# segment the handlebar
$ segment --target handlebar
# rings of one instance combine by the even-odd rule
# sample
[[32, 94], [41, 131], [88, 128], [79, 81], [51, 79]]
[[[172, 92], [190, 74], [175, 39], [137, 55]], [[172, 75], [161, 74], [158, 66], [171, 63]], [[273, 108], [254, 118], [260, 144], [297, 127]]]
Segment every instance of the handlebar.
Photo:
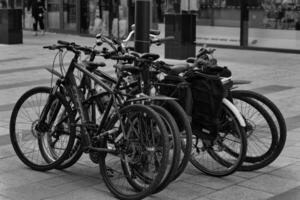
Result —
[[[155, 39], [150, 39], [150, 43], [153, 44], [155, 43], [160, 44], [166, 41], [170, 40], [174, 40], [176, 38], [173, 36], [168, 36], [164, 38], [160, 38], [156, 37], [160, 34], [160, 31], [159, 30], [155, 30], [151, 29], [149, 33], [150, 33], [150, 38], [154, 38]], [[128, 34], [127, 38], [122, 41], [123, 43], [127, 43], [132, 37], [135, 32], [134, 30], [132, 31]]]
[[53, 44], [55, 45], [44, 46], [43, 48], [51, 50], [57, 50], [66, 49], [75, 53], [78, 54], [80, 53], [80, 51], [84, 52], [86, 54], [90, 54], [97, 55], [101, 54], [101, 52], [91, 47], [84, 47], [77, 44], [73, 42], [69, 42], [61, 40], [59, 40], [56, 42], [60, 45]]
[[72, 44], [66, 41], [60, 40], [58, 40], [57, 43], [63, 45], [67, 45], [67, 46]]
[[117, 55], [113, 55], [115, 56], [111, 56], [110, 59], [115, 60], [119, 60], [131, 62], [137, 59], [135, 56], [127, 55], [123, 55], [119, 56]]
[[168, 41], [173, 40], [176, 38], [173, 36], [168, 36], [164, 38], [162, 38], [154, 39], [149, 42], [152, 44], [156, 44], [160, 45], [160, 44], [165, 42]]

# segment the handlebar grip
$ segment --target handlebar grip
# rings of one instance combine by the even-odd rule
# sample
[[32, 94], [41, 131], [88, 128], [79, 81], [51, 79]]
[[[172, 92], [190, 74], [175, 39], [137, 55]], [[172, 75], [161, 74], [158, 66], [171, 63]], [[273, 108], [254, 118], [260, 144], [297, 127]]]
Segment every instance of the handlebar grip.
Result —
[[55, 45], [43, 46], [44, 49], [54, 50], [59, 49], [63, 47], [66, 47], [64, 46], [58, 46], [54, 44]]
[[153, 40], [149, 43], [155, 43], [159, 44], [165, 42], [166, 41], [173, 40], [176, 38], [173, 36], [166, 36], [168, 37], [157, 39], [158, 40]]
[[131, 61], [135, 60], [136, 58], [134, 56], [130, 56], [126, 55], [124, 56], [111, 56], [110, 59], [116, 60]]
[[168, 36], [159, 40], [162, 41], [174, 40], [176, 38], [173, 36]]
[[51, 49], [53, 47], [49, 45], [50, 46], [43, 46], [44, 49]]
[[149, 33], [150, 31], [150, 34], [156, 35], [160, 35], [160, 30], [150, 29]]
[[59, 44], [66, 45], [70, 45], [72, 43], [66, 42], [68, 41], [58, 40], [57, 43]]

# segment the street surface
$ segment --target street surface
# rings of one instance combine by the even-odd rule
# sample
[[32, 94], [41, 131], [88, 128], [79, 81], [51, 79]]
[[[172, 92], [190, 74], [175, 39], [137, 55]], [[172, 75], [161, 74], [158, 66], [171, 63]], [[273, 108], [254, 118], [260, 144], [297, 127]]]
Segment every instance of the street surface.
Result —
[[[254, 172], [237, 172], [230, 176], [222, 178], [215, 178], [205, 175], [190, 165], [177, 181], [169, 185], [164, 191], [147, 198], [152, 199], [219, 200], [232, 200], [283, 199], [300, 199], [300, 91], [300, 56], [296, 54], [290, 54], [243, 50], [217, 49], [215, 55], [221, 66], [228, 66], [232, 72], [234, 79], [244, 79], [254, 81], [250, 84], [239, 87], [245, 89], [252, 89], [269, 97], [281, 110], [286, 120], [288, 130], [287, 143], [280, 157], [268, 167]], [[36, 200], [40, 199], [55, 200], [64, 199], [81, 200], [86, 199], [90, 200], [115, 199], [105, 186], [100, 175], [98, 166], [94, 164], [85, 156], [75, 165], [65, 171], [53, 170], [46, 172], [39, 172], [31, 170], [20, 161], [15, 154], [10, 143], [8, 127], [12, 108], [17, 100], [24, 92], [33, 87], [42, 85], [49, 86], [51, 75], [43, 68], [51, 66], [55, 52], [42, 49], [42, 45], [53, 45], [58, 40], [74, 41], [80, 44], [90, 46], [95, 42], [94, 38], [60, 34], [48, 33], [44, 36], [33, 37], [31, 32], [24, 31], [24, 45], [0, 45], [0, 200]], [[164, 58], [164, 47], [152, 47], [152, 52], [158, 53]], [[105, 71], [113, 71], [109, 61]], [[185, 61], [171, 60], [167, 62], [178, 63]], [[71, 60], [66, 59], [66, 64]]]

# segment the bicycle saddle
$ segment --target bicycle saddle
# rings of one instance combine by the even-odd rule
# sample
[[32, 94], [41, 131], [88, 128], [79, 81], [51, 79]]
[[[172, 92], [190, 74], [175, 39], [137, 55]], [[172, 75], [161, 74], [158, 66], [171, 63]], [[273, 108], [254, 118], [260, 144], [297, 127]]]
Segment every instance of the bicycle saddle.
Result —
[[95, 70], [99, 67], [103, 67], [107, 65], [103, 62], [97, 62], [85, 61], [84, 64], [86, 65], [86, 69], [90, 71], [94, 71]]
[[157, 60], [160, 56], [158, 54], [150, 53], [145, 53], [141, 55], [140, 58], [146, 59], [152, 61]]
[[194, 57], [190, 57], [186, 59], [186, 62], [189, 63], [193, 64], [196, 60], [196, 58]]
[[189, 64], [178, 64], [170, 66], [170, 74], [176, 75], [181, 73], [189, 69], [190, 65], [189, 67]]

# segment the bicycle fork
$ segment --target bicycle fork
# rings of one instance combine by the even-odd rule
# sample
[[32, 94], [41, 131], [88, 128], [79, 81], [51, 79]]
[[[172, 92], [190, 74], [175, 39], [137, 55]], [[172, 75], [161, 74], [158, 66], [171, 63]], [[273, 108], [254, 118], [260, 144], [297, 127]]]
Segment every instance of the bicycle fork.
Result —
[[40, 116], [39, 120], [35, 128], [38, 132], [47, 132], [52, 126], [60, 110], [62, 105], [60, 101], [57, 101], [55, 105], [52, 104], [55, 102], [55, 95], [58, 88], [58, 86], [54, 86], [56, 87], [52, 88], [48, 98], [46, 104], [43, 109]]

